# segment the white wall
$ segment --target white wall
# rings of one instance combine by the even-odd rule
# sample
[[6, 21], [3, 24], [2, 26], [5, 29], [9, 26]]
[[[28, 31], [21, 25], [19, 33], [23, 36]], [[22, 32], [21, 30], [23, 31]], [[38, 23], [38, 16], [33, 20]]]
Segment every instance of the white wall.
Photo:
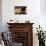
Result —
[[0, 31], [3, 31], [1, 30], [2, 28], [2, 0], [0, 0]]
[[40, 0], [40, 23], [43, 28], [44, 31], [46, 31], [46, 20], [45, 22], [46, 18], [46, 0]]
[[[15, 19], [20, 20], [18, 21], [23, 22], [27, 19], [28, 21], [28, 19], [32, 22], [37, 23], [38, 22], [39, 24], [39, 20], [40, 8], [40, 0], [34, 0], [36, 1], [32, 0], [19, 0], [21, 1], [15, 0], [3, 0], [2, 3], [2, 18], [3, 26], [5, 26], [7, 22], [7, 21], [11, 19]], [[17, 6], [18, 6], [21, 5], [27, 6], [27, 14], [25, 15], [19, 15], [21, 16], [17, 15], [14, 15], [14, 7]], [[3, 28], [7, 29], [5, 27]], [[19, 18], [20, 19], [18, 19], [18, 18]], [[22, 20], [22, 18], [23, 18], [23, 19]], [[25, 20], [25, 18], [26, 18], [26, 19]], [[38, 20], [38, 21], [37, 22], [37, 20]]]
[[[41, 6], [40, 4], [40, 0], [2, 0], [2, 21], [3, 29], [1, 30], [6, 31], [8, 30], [7, 22], [12, 19], [16, 19], [20, 21], [18, 22], [24, 22], [26, 20], [30, 20], [31, 23], [34, 23], [33, 28], [33, 37], [34, 35], [33, 40], [34, 38], [33, 42], [34, 44], [32, 45], [37, 46], [38, 46], [38, 40], [36, 36], [36, 26], [37, 28], [40, 23], [44, 30], [44, 27], [46, 30], [45, 26], [46, 28], [46, 22], [43, 20], [46, 20], [46, 15], [45, 15], [41, 13], [39, 13], [43, 10], [40, 11], [40, 6], [42, 7], [42, 3]], [[17, 6], [22, 6], [20, 5], [25, 6], [27, 6], [27, 14], [25, 15], [15, 15], [14, 12], [14, 7]], [[36, 39], [37, 39], [37, 40], [36, 41]]]
[[45, 14], [46, 12], [46, 0], [40, 0], [40, 6], [41, 12]]

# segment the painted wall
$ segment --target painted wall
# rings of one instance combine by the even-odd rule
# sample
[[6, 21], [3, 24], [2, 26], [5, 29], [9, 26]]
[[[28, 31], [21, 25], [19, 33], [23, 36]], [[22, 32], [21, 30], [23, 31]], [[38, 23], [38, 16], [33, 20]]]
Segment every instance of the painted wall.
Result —
[[[3, 31], [8, 31], [8, 25], [7, 25], [7, 22], [9, 22], [9, 20], [13, 19], [14, 20], [16, 19], [19, 20], [19, 22], [25, 22], [25, 20], [30, 20], [31, 23], [34, 23], [34, 25], [33, 25], [33, 35], [34, 37], [33, 37], [33, 44], [34, 46], [38, 46], [38, 40], [36, 36], [36, 27], [38, 27], [39, 24], [41, 24], [42, 27], [43, 27], [44, 30], [46, 30], [45, 26], [46, 27], [46, 22], [44, 20], [46, 20], [46, 15], [42, 13], [41, 13], [42, 10], [41, 9], [42, 6], [40, 7], [40, 0], [2, 0], [2, 26], [3, 26], [3, 29], [2, 29]], [[16, 15], [14, 14], [14, 8], [15, 6], [27, 6], [27, 14], [26, 15], [21, 15], [19, 16], [19, 15]], [[42, 5], [42, 4], [41, 4]]]
[[46, 12], [46, 0], [40, 0], [40, 6], [41, 12], [45, 14]]
[[46, 31], [46, 20], [45, 22], [46, 18], [46, 0], [40, 0], [40, 23], [43, 28], [44, 31]]
[[2, 31], [2, 0], [0, 0], [0, 31]]
[[[3, 26], [5, 26], [4, 28], [6, 31], [7, 29], [6, 27], [5, 29], [6, 25], [6, 23], [11, 19], [16, 19], [20, 21], [18, 22], [24, 22], [26, 20], [31, 20], [29, 21], [35, 23], [39, 23], [39, 21], [40, 17], [39, 19], [40, 9], [40, 0], [34, 0], [36, 1], [32, 0], [19, 0], [21, 1], [15, 0], [3, 0], [2, 3], [2, 18]], [[18, 6], [21, 5], [27, 6], [27, 14], [26, 15], [22, 15], [18, 16], [20, 15], [15, 15], [14, 12], [14, 7], [17, 6]], [[22, 20], [22, 18], [23, 18], [23, 19]], [[37, 22], [37, 20], [38, 20], [38, 21]]]

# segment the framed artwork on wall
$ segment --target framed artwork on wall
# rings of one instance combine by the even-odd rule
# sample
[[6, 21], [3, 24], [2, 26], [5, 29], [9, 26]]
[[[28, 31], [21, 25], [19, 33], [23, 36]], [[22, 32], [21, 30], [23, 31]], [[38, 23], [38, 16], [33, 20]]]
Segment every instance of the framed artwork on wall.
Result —
[[15, 6], [14, 10], [15, 14], [26, 14], [26, 6]]

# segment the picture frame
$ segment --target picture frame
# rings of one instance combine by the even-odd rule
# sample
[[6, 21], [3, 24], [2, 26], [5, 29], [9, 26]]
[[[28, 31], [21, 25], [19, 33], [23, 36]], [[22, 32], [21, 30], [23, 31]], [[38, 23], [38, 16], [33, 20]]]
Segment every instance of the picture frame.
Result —
[[15, 6], [14, 10], [15, 14], [27, 14], [26, 9], [28, 7], [24, 6]]

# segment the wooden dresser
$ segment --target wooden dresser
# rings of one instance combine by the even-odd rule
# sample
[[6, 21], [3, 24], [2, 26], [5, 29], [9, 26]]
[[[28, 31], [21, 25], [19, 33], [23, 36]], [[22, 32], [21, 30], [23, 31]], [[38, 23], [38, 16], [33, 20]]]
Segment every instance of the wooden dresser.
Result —
[[[31, 29], [33, 29], [32, 25], [34, 24], [32, 23], [6, 23], [10, 26], [8, 27], [10, 32], [12, 33], [12, 37], [13, 41], [15, 41], [17, 43], [22, 43], [22, 45], [20, 46], [33, 46], [33, 30]], [[19, 46], [19, 45], [18, 44], [18, 46]]]

